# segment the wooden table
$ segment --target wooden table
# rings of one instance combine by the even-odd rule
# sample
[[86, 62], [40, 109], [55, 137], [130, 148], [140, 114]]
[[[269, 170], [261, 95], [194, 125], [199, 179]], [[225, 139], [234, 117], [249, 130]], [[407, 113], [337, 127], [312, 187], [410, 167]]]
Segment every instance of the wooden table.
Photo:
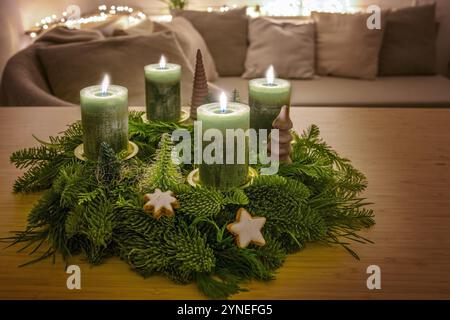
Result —
[[[277, 279], [269, 283], [251, 282], [245, 286], [250, 290], [232, 297], [238, 299], [348, 299], [392, 299], [401, 298], [450, 299], [450, 109], [316, 108], [294, 108], [292, 114], [296, 129], [301, 130], [311, 123], [319, 125], [325, 140], [339, 152], [352, 160], [368, 177], [369, 185], [366, 195], [374, 204], [377, 225], [362, 234], [375, 241], [375, 245], [354, 245], [362, 260], [356, 260], [339, 247], [326, 247], [319, 245], [310, 245], [300, 253], [288, 257], [286, 263], [278, 272]], [[59, 257], [54, 265], [50, 259], [24, 268], [16, 267], [30, 258], [24, 253], [17, 254], [14, 247], [0, 251], [0, 298], [27, 299], [189, 299], [205, 298], [197, 291], [196, 285], [179, 286], [160, 276], [143, 279], [118, 259], [110, 259], [103, 265], [91, 267], [82, 259], [76, 259], [71, 263], [80, 265], [82, 271], [81, 290], [67, 290], [64, 265]], [[19, 173], [9, 162], [9, 155], [17, 149], [37, 145], [30, 134], [45, 138], [63, 130], [65, 126], [80, 117], [80, 109], [68, 107], [0, 108], [0, 210], [1, 214], [0, 237], [7, 236], [9, 231], [22, 229], [26, 226], [27, 213], [40, 195], [15, 195], [11, 193], [12, 184]], [[381, 290], [368, 290], [366, 286], [366, 267], [374, 264], [381, 267]]]

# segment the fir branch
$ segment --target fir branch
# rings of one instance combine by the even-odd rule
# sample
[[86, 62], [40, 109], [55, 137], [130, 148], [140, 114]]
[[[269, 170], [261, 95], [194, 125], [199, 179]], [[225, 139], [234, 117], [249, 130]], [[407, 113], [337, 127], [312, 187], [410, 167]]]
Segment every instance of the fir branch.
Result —
[[19, 150], [13, 153], [10, 158], [10, 162], [15, 165], [17, 169], [22, 169], [39, 165], [39, 164], [51, 161], [59, 155], [58, 151], [54, 149], [50, 149], [44, 145], [39, 147], [34, 147], [26, 149]]
[[180, 204], [180, 209], [177, 210], [181, 213], [194, 217], [206, 217], [213, 218], [220, 213], [224, 206], [224, 197], [220, 192], [214, 189], [204, 188], [194, 188], [182, 186], [178, 186], [174, 189]]
[[164, 191], [170, 190], [176, 187], [183, 179], [178, 165], [174, 164], [172, 157], [173, 145], [170, 136], [164, 133], [161, 137], [161, 141], [154, 162], [149, 167], [145, 169], [139, 185], [139, 190], [144, 193], [151, 192], [158, 188]]
[[106, 143], [102, 142], [100, 145], [99, 157], [98, 159], [96, 171], [96, 177], [98, 181], [105, 184], [109, 184], [116, 181], [120, 178], [121, 170], [122, 165], [118, 157], [113, 149]]
[[226, 299], [230, 296], [239, 292], [246, 291], [248, 290], [240, 288], [237, 281], [221, 281], [212, 277], [211, 275], [205, 274], [196, 274], [195, 279], [198, 287], [201, 292], [207, 296], [213, 299]]
[[16, 194], [20, 192], [25, 193], [40, 191], [50, 188], [54, 180], [58, 174], [58, 169], [66, 165], [73, 163], [74, 159], [59, 156], [48, 162], [40, 162], [33, 166], [14, 182], [13, 190]]

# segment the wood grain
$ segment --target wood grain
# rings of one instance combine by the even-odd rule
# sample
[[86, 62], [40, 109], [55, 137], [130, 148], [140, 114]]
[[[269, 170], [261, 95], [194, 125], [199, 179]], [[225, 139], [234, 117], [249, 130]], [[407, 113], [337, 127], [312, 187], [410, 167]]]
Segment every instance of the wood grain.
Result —
[[[349, 159], [368, 176], [369, 186], [365, 196], [374, 203], [377, 225], [363, 234], [374, 241], [375, 245], [354, 245], [361, 257], [361, 261], [355, 260], [341, 248], [310, 245], [300, 253], [288, 257], [286, 263], [278, 272], [276, 280], [266, 283], [253, 281], [245, 285], [250, 291], [234, 295], [234, 299], [397, 299], [450, 299], [450, 110], [441, 109], [294, 108], [292, 114], [295, 129], [302, 130], [312, 122], [320, 126], [323, 138]], [[194, 285], [179, 286], [160, 276], [143, 279], [129, 269], [126, 264], [117, 259], [110, 259], [103, 265], [91, 267], [79, 257], [72, 258], [71, 264], [79, 264], [82, 270], [82, 289], [70, 291], [66, 287], [64, 264], [59, 257], [55, 264], [48, 260], [23, 268], [16, 267], [31, 258], [25, 253], [16, 253], [17, 248], [0, 249], [0, 298], [18, 299], [198, 299], [204, 298]], [[10, 230], [20, 230], [25, 227], [28, 212], [40, 195], [15, 195], [11, 193], [12, 183], [20, 172], [9, 163], [9, 155], [17, 149], [36, 145], [31, 133], [43, 138], [63, 130], [67, 124], [81, 117], [78, 108], [21, 107], [15, 108], [0, 108], [0, 206], [1, 212], [0, 237], [8, 236]], [[382, 274], [382, 289], [370, 291], [366, 286], [366, 267], [373, 264], [380, 265]]]

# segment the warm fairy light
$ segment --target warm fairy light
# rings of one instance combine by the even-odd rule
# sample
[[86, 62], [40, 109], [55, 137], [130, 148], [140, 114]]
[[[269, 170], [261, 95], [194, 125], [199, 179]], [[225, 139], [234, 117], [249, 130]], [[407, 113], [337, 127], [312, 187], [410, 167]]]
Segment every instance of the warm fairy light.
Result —
[[208, 7], [207, 10], [208, 12], [212, 12], [213, 10], [213, 8], [212, 7]]
[[220, 111], [223, 113], [225, 113], [227, 109], [227, 97], [225, 93], [223, 92], [222, 92], [219, 99]]
[[128, 6], [114, 6], [108, 7], [103, 4], [98, 7], [98, 13], [86, 15], [78, 18], [73, 17], [69, 17], [69, 13], [66, 11], [62, 12], [60, 16], [52, 14], [41, 19], [32, 26], [33, 27], [25, 32], [33, 39], [45, 31], [57, 26], [65, 26], [71, 29], [76, 28], [80, 28], [81, 25], [92, 23], [102, 22], [108, 20], [111, 16], [116, 14], [128, 16], [129, 20], [134, 24], [138, 23], [141, 20], [147, 19], [147, 16], [141, 11]]
[[102, 82], [101, 87], [101, 95], [103, 96], [107, 94], [109, 85], [110, 85], [110, 80], [109, 75], [105, 74], [105, 75]]
[[266, 72], [266, 83], [269, 85], [273, 85], [274, 83], [275, 74], [273, 65], [270, 65]]
[[161, 57], [159, 63], [159, 68], [162, 69], [166, 69], [167, 65], [166, 59], [164, 55], [161, 55]]
[[301, 15], [308, 16], [314, 11], [323, 12], [347, 13], [353, 13], [359, 11], [355, 5], [356, 0], [324, 0], [320, 1], [312, 0], [303, 0], [302, 2]]

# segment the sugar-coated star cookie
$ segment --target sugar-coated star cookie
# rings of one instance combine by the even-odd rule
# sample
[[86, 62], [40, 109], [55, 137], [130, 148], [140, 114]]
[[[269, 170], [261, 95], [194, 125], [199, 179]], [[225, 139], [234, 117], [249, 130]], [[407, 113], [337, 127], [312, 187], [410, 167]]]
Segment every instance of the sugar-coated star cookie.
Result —
[[179, 207], [179, 203], [175, 197], [172, 191], [168, 191], [164, 192], [157, 188], [153, 193], [144, 195], [144, 199], [146, 202], [143, 209], [147, 212], [152, 213], [154, 218], [159, 219], [163, 215], [170, 217], [174, 215], [174, 209]]
[[237, 245], [241, 248], [245, 248], [251, 243], [261, 246], [265, 245], [266, 243], [261, 232], [261, 230], [264, 225], [266, 221], [266, 217], [252, 217], [248, 211], [241, 207], [237, 212], [236, 221], [227, 225], [227, 229], [236, 236]]

